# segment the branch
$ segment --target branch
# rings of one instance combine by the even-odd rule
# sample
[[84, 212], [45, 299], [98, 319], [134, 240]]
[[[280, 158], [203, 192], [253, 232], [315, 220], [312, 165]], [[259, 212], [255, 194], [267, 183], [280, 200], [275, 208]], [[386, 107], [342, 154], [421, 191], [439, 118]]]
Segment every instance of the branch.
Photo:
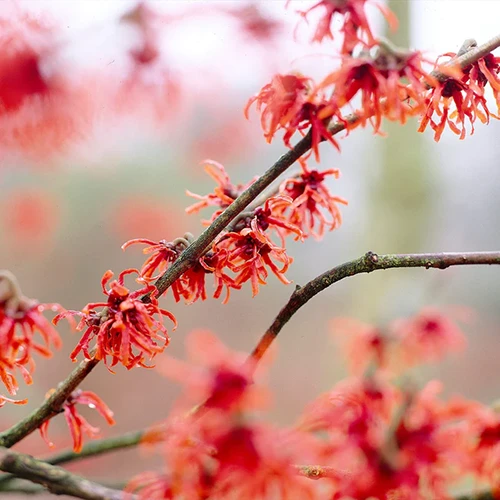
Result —
[[[345, 277], [378, 269], [385, 269], [393, 267], [435, 267], [442, 268], [454, 265], [497, 263], [499, 262], [469, 261], [467, 255], [471, 258], [480, 254], [442, 254], [440, 258], [450, 258], [455, 255], [458, 260], [444, 265], [435, 265], [431, 261], [418, 263], [418, 259], [439, 258], [434, 254], [415, 256], [383, 256], [378, 258], [378, 262], [373, 262], [375, 254], [368, 254], [365, 257], [338, 267], [312, 281], [305, 287], [296, 291], [265, 334], [252, 354], [252, 358], [259, 360], [284, 325], [296, 311], [311, 298], [325, 288]], [[228, 225], [243, 210], [274, 181], [302, 156], [310, 150], [312, 145], [311, 135], [309, 132], [296, 146], [282, 156], [254, 183], [241, 194], [181, 255], [167, 271], [156, 281], [155, 285], [160, 295], [164, 293], [173, 282], [195, 263], [212, 242]], [[45, 421], [58, 414], [67, 398], [100, 361], [93, 359], [83, 361], [42, 405], [17, 424], [0, 434], [0, 446], [10, 447], [34, 431]], [[465, 68], [500, 46], [500, 34], [479, 47], [474, 47], [454, 60]], [[353, 113], [340, 122], [329, 125], [330, 134], [335, 135], [345, 129], [347, 125], [355, 123], [361, 119], [361, 114]], [[447, 79], [446, 75], [438, 72], [433, 73], [439, 79]], [[144, 295], [143, 301], [149, 301], [149, 295]], [[460, 261], [464, 257], [466, 262]]]
[[[81, 460], [91, 457], [98, 456], [115, 451], [132, 447], [139, 445], [143, 437], [150, 429], [141, 429], [141, 430], [124, 434], [119, 436], [94, 440], [83, 446], [82, 450], [78, 453], [70, 449], [64, 450], [49, 457], [38, 459], [42, 462], [52, 465], [59, 465]], [[10, 484], [17, 479], [15, 475], [5, 474], [0, 477], [0, 491], [6, 491]]]
[[69, 375], [41, 405], [26, 417], [4, 432], [0, 433], [0, 446], [9, 448], [36, 430], [42, 423], [60, 413], [62, 406], [71, 393], [76, 389], [83, 380], [93, 369], [100, 361], [92, 359], [82, 361]]
[[[0, 485], [0, 495], [4, 493], [28, 495], [35, 495], [47, 493], [47, 489], [43, 486], [24, 479], [19, 479], [14, 476], [8, 475], [14, 479], [5, 484]], [[126, 482], [117, 483], [115, 484], [102, 484], [100, 485], [113, 490], [123, 490], [127, 484]]]
[[0, 470], [14, 474], [16, 477], [28, 480], [32, 482], [40, 484], [52, 493], [58, 495], [62, 494], [89, 500], [121, 500], [125, 497], [123, 492], [106, 487], [75, 475], [61, 468], [40, 461], [28, 455], [20, 454], [3, 447], [0, 451]]
[[105, 454], [114, 451], [129, 448], [140, 444], [143, 437], [149, 429], [143, 429], [141, 430], [127, 433], [119, 436], [101, 439], [90, 442], [84, 446], [80, 452], [76, 453], [69, 449], [63, 451], [45, 459], [44, 462], [53, 465], [58, 465], [84, 459], [90, 457]]
[[260, 360], [285, 325], [298, 310], [316, 295], [335, 283], [345, 278], [378, 270], [397, 268], [413, 268], [417, 267], [441, 269], [445, 269], [451, 266], [468, 265], [500, 265], [500, 251], [496, 252], [443, 253], [411, 254], [398, 254], [378, 255], [372, 252], [367, 253], [358, 259], [344, 263], [320, 275], [302, 287], [297, 286], [286, 305], [281, 310], [271, 325], [264, 334], [251, 354], [248, 361], [254, 364]]
[[[198, 260], [211, 243], [229, 224], [243, 210], [262, 192], [294, 163], [312, 148], [311, 134], [310, 132], [289, 151], [283, 155], [260, 177], [235, 200], [180, 256], [173, 264], [155, 283], [159, 295], [163, 294], [172, 284], [178, 278]], [[464, 54], [456, 58], [448, 64], [459, 64], [462, 69], [466, 68], [500, 46], [500, 34], [478, 47], [473, 47]], [[333, 123], [327, 128], [332, 136], [346, 129], [347, 125], [352, 125], [358, 122], [363, 116], [359, 113], [353, 113], [340, 122]], [[431, 74], [439, 80], [445, 80], [450, 77], [441, 72], [435, 71]], [[143, 300], [148, 301], [150, 295], [145, 295]], [[327, 140], [323, 137], [320, 142]]]
[[[295, 147], [284, 154], [260, 177], [250, 186], [220, 215], [214, 221], [180, 256], [173, 264], [155, 283], [159, 295], [163, 294], [171, 285], [178, 278], [198, 260], [211, 243], [228, 225], [237, 215], [241, 212], [263, 191], [303, 155], [311, 149], [311, 134], [309, 133], [298, 142]], [[143, 298], [147, 301], [148, 295]]]

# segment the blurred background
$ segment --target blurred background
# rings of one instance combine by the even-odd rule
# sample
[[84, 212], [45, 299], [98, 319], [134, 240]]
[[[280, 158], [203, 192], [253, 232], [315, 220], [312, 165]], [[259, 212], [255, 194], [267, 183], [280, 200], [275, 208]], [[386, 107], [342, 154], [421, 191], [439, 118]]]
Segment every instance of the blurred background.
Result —
[[[144, 259], [139, 247], [122, 252], [121, 243], [136, 237], [171, 240], [187, 231], [198, 234], [203, 230], [198, 217], [183, 214], [191, 200], [183, 194], [186, 189], [205, 195], [214, 187], [199, 165], [206, 157], [223, 163], [236, 184], [263, 172], [285, 149], [278, 139], [266, 145], [255, 110], [246, 121], [242, 113], [247, 100], [277, 73], [295, 69], [319, 77], [338, 62], [332, 56], [335, 45], [310, 45], [314, 15], [309, 26], [295, 13], [314, 2], [284, 2], [206, 1], [202, 2], [150, 1], [147, 21], [138, 18], [133, 1], [34, 1], [0, 2], [0, 28], [13, 16], [15, 35], [47, 53], [46, 40], [51, 38], [57, 49], [44, 58], [41, 72], [55, 87], [62, 106], [51, 116], [41, 109], [35, 117], [24, 112], [13, 96], [12, 106], [20, 114], [14, 123], [7, 115], [0, 118], [0, 266], [15, 273], [25, 294], [42, 302], [58, 302], [69, 309], [81, 309], [86, 303], [101, 300], [100, 279], [105, 271], [139, 267]], [[327, 269], [370, 251], [380, 253], [494, 250], [500, 248], [500, 154], [500, 124], [494, 120], [489, 126], [477, 125], [475, 134], [462, 141], [446, 131], [440, 143], [435, 144], [430, 130], [418, 135], [416, 121], [402, 126], [385, 123], [386, 137], [374, 136], [370, 130], [357, 130], [341, 140], [342, 154], [323, 143], [320, 169], [341, 168], [342, 178], [330, 184], [332, 192], [349, 200], [342, 226], [319, 243], [311, 239], [288, 247], [295, 260], [287, 277], [301, 285]], [[351, 316], [381, 326], [395, 318], [415, 314], [425, 305], [464, 306], [473, 312], [464, 328], [469, 342], [468, 351], [437, 366], [430, 366], [413, 373], [420, 384], [435, 376], [444, 381], [448, 395], [456, 392], [487, 403], [500, 397], [497, 380], [500, 349], [499, 269], [471, 267], [445, 270], [393, 270], [358, 276], [340, 283], [316, 297], [284, 328], [268, 378], [274, 397], [268, 417], [279, 424], [293, 424], [305, 404], [346, 375], [346, 363], [333, 338], [331, 318]], [[480, 43], [497, 34], [500, 5], [492, 0], [390, 0], [388, 4], [400, 19], [400, 31], [386, 35], [399, 45], [422, 49], [432, 59], [440, 53], [458, 50], [464, 39], [474, 37]], [[248, 287], [234, 293], [228, 306], [212, 299], [189, 306], [174, 303], [170, 296], [162, 300], [180, 322], [168, 350], [171, 355], [184, 356], [184, 337], [195, 328], [212, 329], [229, 347], [249, 353], [293, 290], [272, 277], [254, 300]], [[109, 429], [98, 415], [83, 411], [108, 436], [145, 427], [166, 417], [180, 389], [153, 370], [121, 370], [112, 375], [99, 365], [82, 387], [97, 392], [115, 412], [117, 425]], [[29, 398], [29, 405], [2, 407], [1, 429], [5, 429], [43, 400], [45, 394], [74, 367], [68, 356], [80, 337], [61, 324], [64, 348], [50, 360], [39, 360], [33, 386], [22, 386], [18, 396]], [[73, 464], [69, 467], [97, 479], [124, 479], [155, 464], [157, 458], [140, 449]], [[51, 423], [49, 435], [59, 448], [72, 444], [63, 417]], [[50, 451], [36, 434], [18, 446], [19, 450], [42, 455]], [[372, 9], [377, 34], [386, 32], [379, 13]], [[60, 91], [68, 81], [78, 84], [70, 94]], [[0, 61], [0, 73], [7, 71], [6, 61]]]

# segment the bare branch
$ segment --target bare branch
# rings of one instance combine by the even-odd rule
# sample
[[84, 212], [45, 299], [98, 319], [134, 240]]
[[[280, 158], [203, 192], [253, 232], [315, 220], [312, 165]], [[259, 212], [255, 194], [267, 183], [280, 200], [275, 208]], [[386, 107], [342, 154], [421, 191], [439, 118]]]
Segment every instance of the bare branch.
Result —
[[20, 454], [6, 448], [0, 448], [0, 470], [14, 474], [16, 477], [28, 480], [34, 483], [40, 484], [52, 493], [59, 495], [66, 495], [89, 500], [121, 500], [125, 497], [123, 492], [106, 487], [75, 475], [61, 468], [40, 461], [28, 455]]
[[298, 310], [316, 295], [335, 283], [345, 278], [378, 270], [397, 268], [413, 268], [418, 267], [440, 269], [445, 269], [451, 266], [470, 265], [500, 265], [500, 252], [440, 253], [412, 254], [400, 254], [378, 255], [372, 252], [367, 253], [358, 259], [341, 264], [315, 278], [302, 287], [297, 287], [286, 304], [276, 317], [271, 325], [264, 334], [251, 354], [248, 361], [254, 364], [260, 360], [285, 325]]

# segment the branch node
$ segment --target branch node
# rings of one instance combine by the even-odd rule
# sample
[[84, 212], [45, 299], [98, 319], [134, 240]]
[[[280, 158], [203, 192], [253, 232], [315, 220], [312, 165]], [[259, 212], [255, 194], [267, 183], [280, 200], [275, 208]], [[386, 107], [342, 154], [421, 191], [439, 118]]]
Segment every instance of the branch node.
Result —
[[365, 255], [365, 257], [370, 263], [375, 265], [378, 264], [379, 260], [379, 258], [377, 254], [371, 251], [368, 251]]

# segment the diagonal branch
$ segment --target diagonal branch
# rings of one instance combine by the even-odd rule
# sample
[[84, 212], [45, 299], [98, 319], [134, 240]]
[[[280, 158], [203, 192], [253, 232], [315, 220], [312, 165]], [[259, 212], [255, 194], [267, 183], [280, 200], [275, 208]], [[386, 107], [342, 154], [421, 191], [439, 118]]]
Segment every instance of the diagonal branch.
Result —
[[472, 265], [500, 265], [500, 251], [496, 252], [439, 253], [415, 254], [396, 254], [380, 255], [370, 252], [355, 260], [344, 263], [320, 275], [302, 287], [297, 286], [286, 305], [281, 310], [271, 325], [264, 334], [251, 354], [248, 361], [255, 365], [263, 356], [284, 326], [298, 310], [316, 295], [335, 283], [345, 278], [378, 270], [397, 268], [412, 268], [421, 267], [427, 269], [445, 269], [451, 266]]
[[56, 389], [42, 404], [23, 419], [4, 432], [0, 433], [0, 446], [9, 448], [36, 430], [42, 423], [60, 413], [63, 404], [70, 395], [93, 369], [98, 364], [98, 360], [93, 359], [82, 361]]
[[[176, 261], [155, 283], [160, 295], [164, 293], [173, 282], [195, 263], [212, 242], [229, 224], [237, 216], [273, 182], [302, 156], [310, 150], [312, 145], [310, 131], [296, 146], [283, 155], [254, 183], [239, 196], [181, 255]], [[373, 262], [374, 254], [367, 254], [367, 256], [334, 269], [329, 273], [338, 272], [334, 276], [322, 275], [323, 284], [311, 282], [302, 289], [296, 290], [288, 303], [265, 334], [252, 354], [252, 358], [259, 360], [284, 325], [298, 309], [317, 293], [331, 284], [345, 277], [364, 272], [393, 267], [441, 267], [431, 264], [418, 264], [400, 261], [389, 263], [384, 268], [381, 259], [399, 259], [405, 256], [379, 256], [379, 263]], [[10, 447], [31, 433], [45, 421], [58, 414], [67, 398], [100, 361], [93, 359], [83, 361], [61, 384], [42, 405], [17, 424], [0, 434], [0, 446]], [[461, 67], [465, 68], [500, 46], [500, 34], [479, 47], [473, 47], [453, 61], [459, 63]], [[362, 115], [354, 113], [345, 118], [342, 122], [335, 123], [329, 126], [330, 133], [334, 135], [342, 131], [349, 125], [358, 122]], [[444, 265], [494, 263], [498, 262], [457, 262]], [[448, 78], [443, 74], [434, 71], [433, 75], [439, 79]], [[309, 286], [310, 297], [306, 297], [304, 290]], [[358, 265], [360, 270], [353, 271], [352, 265]], [[149, 295], [144, 295], [143, 301], [149, 301]], [[467, 254], [440, 254], [463, 256]], [[439, 254], [430, 254], [432, 258]]]
[[150, 429], [142, 429], [137, 431], [131, 432], [118, 436], [96, 440], [85, 445], [78, 454], [72, 450], [65, 450], [43, 460], [51, 465], [56, 465], [82, 460], [89, 457], [105, 454], [115, 451], [132, 447], [139, 445], [143, 438]]
[[[297, 143], [295, 147], [283, 155], [260, 177], [237, 198], [180, 256], [173, 264], [155, 283], [159, 295], [163, 294], [172, 284], [178, 278], [197, 261], [211, 243], [229, 224], [236, 216], [240, 213], [263, 191], [302, 156], [312, 148], [311, 134], [310, 132]], [[470, 48], [467, 52], [446, 64], [459, 64], [462, 69], [466, 68], [500, 46], [500, 34], [480, 46]], [[335, 135], [346, 129], [347, 126], [357, 123], [363, 116], [359, 113], [353, 113], [340, 122], [333, 123], [328, 128], [331, 135]], [[450, 77], [439, 71], [435, 71], [431, 74], [439, 80], [445, 80]], [[143, 298], [147, 301], [149, 296]], [[320, 143], [326, 139], [322, 138]]]
[[89, 500], [121, 500], [125, 497], [122, 491], [112, 489], [90, 481], [86, 479], [73, 474], [61, 468], [40, 461], [28, 455], [20, 454], [6, 448], [0, 448], [0, 470], [14, 474], [19, 478], [25, 479], [43, 486], [49, 491], [57, 495], [66, 495]]

